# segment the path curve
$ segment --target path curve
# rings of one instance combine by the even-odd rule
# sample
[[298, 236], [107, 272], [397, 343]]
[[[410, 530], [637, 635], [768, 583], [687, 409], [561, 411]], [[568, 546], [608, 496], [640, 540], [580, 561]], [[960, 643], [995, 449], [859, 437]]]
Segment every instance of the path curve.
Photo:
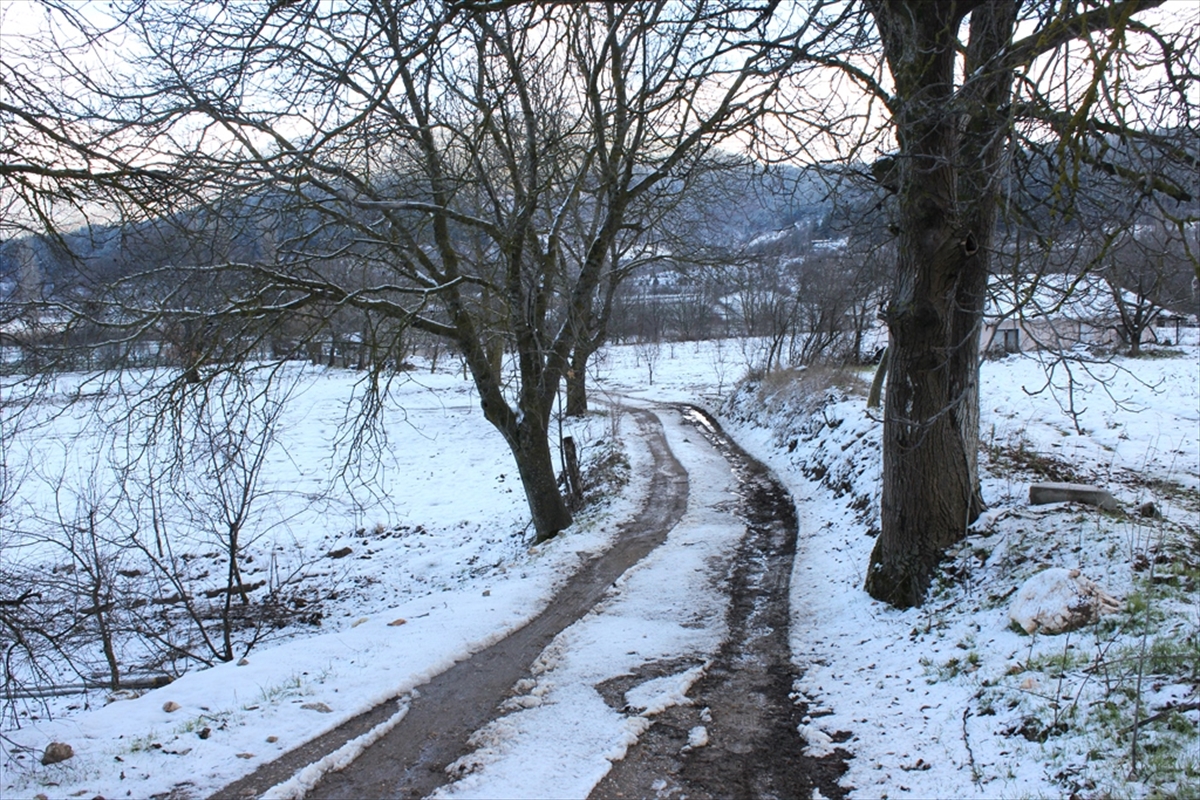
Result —
[[709, 414], [696, 407], [683, 408], [684, 415], [728, 461], [739, 483], [739, 512], [747, 526], [726, 580], [730, 603], [726, 618], [729, 632], [702, 679], [688, 692], [690, 703], [666, 709], [593, 790], [590, 800], [615, 800], [622, 798], [810, 798], [816, 789], [826, 798], [842, 798], [847, 791], [838, 784], [848, 753], [840, 750], [820, 759], [804, 754], [805, 743], [798, 730], [808, 709], [794, 701], [793, 685], [798, 673], [792, 662], [789, 638], [791, 573], [796, 550], [799, 523], [791, 496], [766, 467], [739, 447]]
[[[499, 642], [462, 661], [420, 687], [408, 703], [408, 711], [402, 720], [343, 770], [329, 773], [308, 793], [308, 797], [333, 798], [424, 797], [449, 780], [444, 768], [469, 751], [468, 737], [500, 713], [498, 708], [518, 681], [529, 673], [531, 664], [557, 634], [587, 613], [619, 576], [661, 544], [685, 512], [688, 500], [688, 473], [670, 451], [660, 419], [649, 409], [628, 408], [653, 456], [653, 474], [643, 507], [633, 519], [622, 524], [614, 545], [574, 574], [540, 615]], [[256, 798], [348, 742], [383, 723], [397, 712], [397, 697], [349, 721], [216, 792], [212, 798]]]

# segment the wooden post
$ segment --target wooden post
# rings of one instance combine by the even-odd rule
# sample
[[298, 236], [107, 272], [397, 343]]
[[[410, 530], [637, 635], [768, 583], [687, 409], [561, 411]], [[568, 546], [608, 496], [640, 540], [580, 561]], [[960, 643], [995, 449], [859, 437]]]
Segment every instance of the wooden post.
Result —
[[578, 508], [583, 503], [583, 491], [581, 474], [579, 466], [576, 446], [572, 436], [563, 438], [564, 465], [567, 479], [569, 499], [572, 508]]

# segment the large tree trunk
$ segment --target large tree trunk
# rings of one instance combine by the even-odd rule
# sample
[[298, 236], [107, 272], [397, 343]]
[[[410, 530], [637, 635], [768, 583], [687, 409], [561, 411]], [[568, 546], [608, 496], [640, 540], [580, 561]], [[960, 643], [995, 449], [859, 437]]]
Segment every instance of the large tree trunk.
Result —
[[969, 105], [959, 142], [959, 194], [967, 249], [973, 250], [969, 267], [961, 274], [955, 299], [952, 339], [951, 397], [962, 397], [956, 416], [973, 486], [967, 519], [972, 522], [987, 508], [981, 495], [978, 471], [980, 414], [979, 377], [982, 330], [995, 235], [999, 187], [1004, 179], [1006, 134], [1014, 71], [994, 68], [994, 59], [1009, 46], [1015, 30], [1018, 7], [1017, 0], [992, 0], [972, 13], [965, 69], [976, 78], [958, 94]]
[[[497, 387], [491, 387], [494, 391], [480, 391], [483, 398], [482, 405], [485, 416], [504, 437], [514, 458], [525, 493], [535, 532], [535, 541], [540, 543], [551, 538], [572, 524], [573, 518], [559, 487], [548, 434], [548, 416], [532, 410], [514, 412], [503, 399]], [[480, 376], [475, 374], [476, 385], [482, 389]]]
[[550, 449], [546, 426], [526, 415], [513, 432], [503, 431], [515, 459], [530, 510], [535, 531], [535, 541], [541, 542], [551, 538], [572, 524], [572, 516], [560, 490]]
[[[977, 78], [968, 96], [954, 91], [956, 35], [964, 4], [920, 2], [914, 5], [877, 3], [873, 8], [896, 85], [898, 156], [898, 263], [892, 299], [886, 312], [889, 329], [887, 392], [884, 426], [881, 534], [872, 553], [865, 588], [873, 597], [901, 607], [921, 604], [946, 548], [962, 537], [983, 508], [978, 476], [979, 406], [979, 341], [994, 220], [994, 181], [1001, 120], [979, 110], [1009, 89], [1011, 77]], [[1010, 38], [1015, 4], [1001, 1], [978, 9], [972, 21], [969, 60], [981, 64]], [[968, 99], [980, 104], [965, 115], [957, 104]]]
[[518, 358], [521, 370], [522, 398], [519, 409], [512, 409], [502, 389], [502, 374], [493, 362], [494, 351], [482, 337], [478, 336], [473, 320], [461, 311], [462, 305], [454, 297], [450, 303], [457, 325], [457, 340], [480, 398], [480, 404], [485, 417], [505, 438], [516, 463], [531, 515], [537, 543], [548, 540], [572, 524], [573, 519], [559, 488], [548, 436], [551, 404], [557, 391], [557, 377], [547, 381], [545, 374], [538, 375], [538, 360], [527, 357]]

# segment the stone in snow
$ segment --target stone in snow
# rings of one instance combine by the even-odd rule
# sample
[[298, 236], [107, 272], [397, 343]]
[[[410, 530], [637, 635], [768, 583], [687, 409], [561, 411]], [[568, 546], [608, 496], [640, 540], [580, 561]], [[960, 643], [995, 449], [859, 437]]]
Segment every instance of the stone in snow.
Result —
[[42, 766], [46, 766], [62, 762], [72, 758], [74, 754], [72, 746], [66, 743], [58, 742], [51, 742], [45, 749], [41, 761]]
[[1097, 486], [1081, 484], [1061, 483], [1039, 483], [1031, 485], [1029, 490], [1030, 504], [1037, 505], [1064, 502], [1078, 502], [1093, 505], [1108, 511], [1119, 511], [1120, 505], [1111, 493]]
[[1120, 602], [1105, 592], [1091, 580], [1082, 575], [1078, 569], [1049, 568], [1034, 575], [1020, 588], [1010, 608], [1010, 618], [1027, 633], [1037, 632], [1055, 634], [1073, 630], [1095, 621], [1103, 614], [1113, 613], [1120, 609]]
[[302, 704], [300, 709], [311, 710], [321, 713], [332, 713], [332, 709], [326, 704], [322, 702], [315, 702], [311, 703]]

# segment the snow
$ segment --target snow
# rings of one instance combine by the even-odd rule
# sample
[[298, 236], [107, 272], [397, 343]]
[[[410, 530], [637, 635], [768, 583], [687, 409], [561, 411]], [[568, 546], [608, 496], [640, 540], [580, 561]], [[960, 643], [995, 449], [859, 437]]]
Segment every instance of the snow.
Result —
[[[1148, 734], [1170, 762], [1155, 773], [1143, 757], [1143, 780], [1130, 776], [1130, 664], [1138, 661], [1141, 619], [1132, 608], [1086, 630], [1058, 636], [1024, 635], [1009, 627], [1008, 601], [1023, 581], [1048, 567], [1081, 570], [1118, 598], [1152, 597], [1162, 636], [1194, 654], [1200, 629], [1193, 588], [1153, 595], [1137, 558], [1164, 561], [1174, 536], [1194, 547], [1200, 512], [1194, 495], [1200, 471], [1200, 367], [1194, 342], [1177, 358], [1116, 361], [1076, 371], [1079, 426], [1057, 401], [1069, 396], [1061, 368], [1049, 391], [1029, 395], [1048, 382], [1038, 357], [1016, 356], [983, 364], [984, 496], [993, 507], [972, 527], [972, 534], [948, 555], [947, 574], [922, 608], [899, 611], [872, 600], [862, 590], [879, 503], [879, 424], [858, 394], [831, 390], [816, 398], [784, 389], [739, 397], [725, 429], [776, 470], [796, 497], [802, 535], [792, 581], [794, 657], [804, 673], [795, 688], [811, 706], [830, 711], [805, 722], [809, 746], [827, 752], [813, 730], [850, 735], [840, 746], [854, 755], [841, 782], [862, 797], [1006, 797], [1175, 793], [1200, 770], [1199, 714], [1190, 710], [1181, 730]], [[1075, 471], [1075, 477], [1108, 488], [1130, 509], [1151, 498], [1162, 510], [1165, 522], [1074, 505], [1028, 506], [1028, 484], [1040, 478], [1013, 468], [1014, 455], [1042, 454]], [[1185, 669], [1153, 678], [1166, 694], [1142, 699], [1149, 706], [1197, 702], [1197, 687]], [[811, 477], [814, 463], [827, 470], [820, 478]]]
[[687, 749], [694, 749], [705, 746], [709, 743], [709, 738], [706, 726], [695, 726], [689, 730]]
[[[626, 573], [593, 610], [551, 642], [500, 717], [472, 737], [473, 752], [454, 765], [441, 797], [584, 797], [664, 708], [683, 702], [725, 634], [721, 580], [743, 527], [729, 509], [734, 480], [725, 462], [672, 406], [693, 402], [713, 408], [753, 361], [753, 345], [664, 344], [650, 387], [645, 359], [633, 345], [599, 353], [591, 386], [613, 410], [568, 430], [585, 446], [617, 435], [627, 450], [633, 481], [622, 496], [582, 516], [570, 530], [541, 546], [528, 545], [523, 496], [503, 440], [482, 420], [473, 391], [460, 374], [419, 370], [391, 389], [385, 408], [386, 441], [364, 452], [367, 482], [340, 483], [346, 412], [357, 376], [337, 369], [296, 373], [279, 443], [270, 453], [264, 551], [281, 542], [310, 579], [338, 587], [320, 626], [284, 630], [237, 661], [191, 671], [168, 686], [104, 705], [103, 695], [50, 703], [49, 710], [29, 700], [18, 728], [4, 723], [0, 786], [4, 796], [147, 796], [175, 789], [201, 797], [379, 703], [400, 699], [391, 718], [272, 789], [269, 797], [298, 797], [326, 771], [344, 764], [403, 718], [406, 699], [422, 682], [523, 624], [549, 603], [557, 586], [589, 555], [605, 548], [645, 495], [651, 461], [619, 409], [652, 403], [692, 484], [685, 516], [662, 546]], [[815, 392], [740, 394], [721, 422], [744, 447], [770, 465], [795, 496], [802, 532], [792, 579], [792, 649], [801, 675], [794, 689], [811, 713], [801, 729], [812, 756], [852, 753], [842, 784], [861, 797], [1042, 796], [1094, 791], [1139, 795], [1181, 788], [1167, 781], [1117, 783], [1113, 771], [1129, 742], [1109, 742], [1093, 717], [1110, 698], [1088, 668], [1129, 643], [1123, 629], [1094, 627], [1061, 636], [1025, 635], [1009, 627], [1010, 591], [1045, 568], [1078, 569], [1121, 600], [1140, 594], [1165, 550], [1154, 549], [1180, 525], [1199, 528], [1194, 493], [1200, 489], [1198, 351], [1193, 342], [1180, 357], [1123, 360], [1067, 374], [1024, 355], [985, 363], [982, 377], [985, 495], [992, 507], [947, 561], [959, 577], [938, 583], [925, 607], [900, 612], [872, 600], [861, 590], [878, 500], [878, 428], [861, 395], [811, 369], [791, 382]], [[87, 468], [107, 446], [89, 433], [84, 412], [47, 403], [41, 430], [7, 440], [9, 463], [39, 460], [38, 475], [51, 478]], [[1109, 490], [1127, 507], [1153, 499], [1166, 522], [1143, 521], [1073, 505], [1027, 506], [1030, 454], [1040, 454]], [[1194, 643], [1200, 624], [1193, 605], [1173, 596], [1155, 601], [1164, 626]], [[1197, 702], [1195, 682], [1163, 679], [1145, 691], [1148, 709]], [[54, 493], [30, 476], [20, 513], [42, 519], [54, 509]], [[1190, 748], [1150, 729], [1144, 736], [1200, 766], [1193, 726]], [[44, 768], [37, 760], [51, 741], [71, 743], [75, 757]], [[614, 709], [597, 688], [614, 678], [638, 677]], [[1075, 710], [1061, 735], [1047, 696]], [[1040, 741], [1012, 732], [1031, 720], [1052, 733]], [[708, 744], [702, 725], [689, 733], [690, 748]], [[1034, 668], [1056, 658], [1069, 663], [1060, 671]], [[353, 554], [337, 561], [324, 555], [344, 546]], [[805, 474], [815, 462], [828, 465], [824, 477]], [[323, 702], [330, 713], [303, 708]]]
[[1009, 611], [1010, 619], [1028, 634], [1038, 631], [1054, 634], [1077, 628], [1089, 622], [1095, 622], [1101, 613], [1113, 613], [1119, 610], [1119, 603], [1104, 593], [1095, 583], [1084, 576], [1077, 570], [1058, 567], [1045, 569], [1029, 578], [1018, 591]]

